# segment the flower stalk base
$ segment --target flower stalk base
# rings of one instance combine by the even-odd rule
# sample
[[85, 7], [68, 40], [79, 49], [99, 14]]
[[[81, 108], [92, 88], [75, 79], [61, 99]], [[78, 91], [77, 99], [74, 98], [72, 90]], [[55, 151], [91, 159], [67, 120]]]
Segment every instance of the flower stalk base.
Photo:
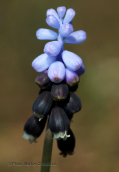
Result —
[[[53, 138], [52, 134], [53, 135], [48, 126], [48, 122], [47, 121], [47, 126], [45, 136], [44, 144], [43, 153], [42, 160], [42, 164], [46, 164], [47, 162], [47, 164], [51, 163], [51, 159], [52, 149], [53, 141], [52, 136]], [[41, 167], [41, 172], [50, 172], [50, 165], [47, 166], [43, 165]]]

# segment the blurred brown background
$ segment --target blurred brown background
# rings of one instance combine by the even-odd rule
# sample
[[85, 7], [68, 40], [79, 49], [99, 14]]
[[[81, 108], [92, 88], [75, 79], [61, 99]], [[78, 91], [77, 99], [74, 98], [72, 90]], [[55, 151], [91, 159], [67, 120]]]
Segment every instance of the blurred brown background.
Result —
[[57, 166], [51, 166], [51, 172], [71, 171], [80, 172], [119, 172], [119, 87], [119, 5], [119, 1], [115, 0], [86, 0], [82, 1], [74, 0], [61, 1], [37, 0], [0, 0], [0, 99], [0, 114], [1, 118], [0, 123], [1, 139], [0, 143], [1, 153], [0, 159], [2, 171], [18, 172], [22, 171], [24, 172], [39, 171], [40, 167], [38, 166], [31, 166], [27, 167], [21, 166], [8, 166], [8, 162], [13, 162], [20, 163], [29, 162], [34, 163], [41, 162], [44, 138], [44, 132], [38, 140], [38, 143], [29, 144], [28, 141], [22, 138], [23, 128], [26, 121], [32, 114], [32, 105], [38, 94], [38, 86], [33, 82], [37, 74], [31, 66], [31, 63], [34, 58], [43, 53], [44, 44], [49, 41], [43, 41], [37, 40], [35, 34], [37, 29], [42, 28], [50, 28], [45, 22], [47, 9], [52, 8], [56, 9], [59, 6], [66, 6], [66, 8], [72, 8], [76, 11], [76, 15], [73, 21], [74, 30], [83, 30], [87, 32], [87, 39], [83, 44], [75, 45], [65, 44], [65, 49], [69, 50], [79, 55], [83, 60], [86, 70], [85, 74], [81, 77], [81, 81], [77, 93], [81, 99], [83, 108], [80, 113], [75, 114], [71, 126], [76, 138], [75, 154], [73, 156], [61, 157], [57, 148], [56, 141], [53, 142], [52, 162], [57, 163]]

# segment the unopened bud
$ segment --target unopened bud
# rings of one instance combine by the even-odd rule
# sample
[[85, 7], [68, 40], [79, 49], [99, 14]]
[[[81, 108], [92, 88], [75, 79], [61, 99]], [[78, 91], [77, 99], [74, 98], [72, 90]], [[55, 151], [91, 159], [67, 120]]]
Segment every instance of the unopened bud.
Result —
[[63, 108], [67, 115], [68, 114], [73, 114], [81, 110], [82, 106], [81, 107], [81, 102], [79, 98], [75, 93], [71, 92], [70, 91], [70, 95], [69, 98], [66, 103], [63, 107]]
[[50, 93], [51, 92], [45, 91], [39, 95], [36, 99], [33, 104], [32, 110], [34, 114], [37, 118], [39, 118], [40, 121], [44, 116], [48, 115], [49, 111], [50, 112], [52, 105], [53, 101]]
[[60, 139], [62, 140], [57, 140], [57, 145], [60, 151], [62, 152], [59, 154], [64, 156], [62, 157], [66, 157], [68, 153], [68, 155], [73, 155], [74, 153], [75, 142], [75, 138], [73, 133], [71, 129], [70, 130], [69, 128], [68, 133], [70, 136], [70, 137], [66, 139], [68, 140], [64, 140]]
[[38, 117], [37, 119], [33, 114], [27, 121], [24, 127], [24, 133], [22, 137], [25, 139], [29, 139], [29, 141], [30, 143], [35, 142], [36, 142], [36, 140], [41, 134], [44, 128], [46, 123], [47, 117], [45, 117], [42, 121], [38, 121]]
[[68, 139], [66, 138], [71, 136], [66, 134], [68, 133], [67, 132], [70, 126], [69, 120], [66, 114], [63, 109], [59, 107], [56, 107], [52, 109], [49, 120], [49, 127], [51, 131], [54, 135], [54, 139], [58, 139], [61, 138], [65, 140]]
[[40, 73], [37, 75], [37, 76], [35, 80], [36, 84], [38, 84], [40, 88], [44, 89], [50, 86], [51, 84], [51, 82], [48, 76], [47, 71], [45, 71]]
[[69, 93], [69, 90], [67, 84], [63, 83], [59, 83], [57, 84], [53, 84], [51, 90], [51, 94], [54, 101], [60, 101], [66, 99]]

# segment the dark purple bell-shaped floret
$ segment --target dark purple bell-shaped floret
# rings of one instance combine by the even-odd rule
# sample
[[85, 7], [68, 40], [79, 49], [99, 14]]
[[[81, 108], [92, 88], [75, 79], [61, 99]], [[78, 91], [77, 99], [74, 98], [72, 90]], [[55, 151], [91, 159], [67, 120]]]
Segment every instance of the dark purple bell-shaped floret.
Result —
[[33, 115], [27, 120], [27, 121], [24, 127], [24, 133], [22, 137], [25, 139], [29, 139], [30, 144], [31, 143], [34, 142], [36, 142], [36, 140], [41, 134], [45, 126], [47, 118], [47, 115], [46, 117], [41, 120], [43, 121], [39, 121], [38, 118]]
[[74, 153], [75, 142], [75, 138], [73, 133], [71, 129], [70, 130], [69, 128], [68, 133], [70, 136], [70, 137], [66, 139], [68, 140], [61, 140], [63, 139], [57, 140], [57, 145], [60, 151], [62, 152], [59, 154], [64, 156], [62, 157], [66, 157], [68, 153], [68, 155], [73, 155]]
[[41, 89], [45, 89], [51, 85], [51, 82], [48, 76], [47, 71], [47, 70], [43, 72], [40, 72], [35, 79], [36, 84], [38, 84]]
[[53, 99], [52, 101], [51, 93], [47, 91], [45, 91], [39, 95], [36, 99], [33, 104], [32, 109], [33, 112], [36, 117], [39, 118], [39, 122], [44, 116], [48, 115], [52, 107]]
[[78, 84], [75, 85], [71, 87], [69, 87], [69, 91], [74, 92], [78, 89]]
[[68, 94], [69, 94], [69, 90], [67, 84], [63, 83], [61, 83], [55, 84], [55, 82], [52, 86], [51, 90], [51, 94], [54, 101], [61, 101], [67, 98]]
[[70, 93], [69, 97], [67, 101], [64, 105], [63, 108], [67, 115], [68, 114], [73, 114], [81, 110], [82, 107], [81, 102], [79, 98], [75, 93], [71, 92]]
[[67, 137], [70, 137], [70, 135], [67, 135], [67, 131], [69, 130], [70, 125], [69, 120], [66, 114], [62, 108], [58, 107], [54, 107], [51, 112], [49, 120], [49, 127], [51, 131], [54, 135], [54, 139], [60, 139], [58, 138], [67, 139]]

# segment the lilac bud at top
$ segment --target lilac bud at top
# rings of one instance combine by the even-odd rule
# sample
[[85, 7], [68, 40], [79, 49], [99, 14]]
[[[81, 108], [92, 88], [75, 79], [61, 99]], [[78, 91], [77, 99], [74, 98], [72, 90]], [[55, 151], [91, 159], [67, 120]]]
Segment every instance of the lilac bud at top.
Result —
[[81, 76], [85, 71], [85, 67], [82, 63], [82, 66], [75, 72], [79, 75], [77, 76]]
[[65, 68], [63, 63], [58, 61], [57, 61], [53, 63], [52, 63], [49, 68], [48, 71], [48, 76], [52, 82], [58, 83], [64, 80], [65, 74]]
[[40, 28], [40, 30], [39, 28], [36, 32], [36, 35], [37, 39], [44, 40], [53, 40], [57, 39], [58, 35], [57, 33], [49, 29]]
[[30, 143], [35, 142], [36, 142], [36, 140], [41, 134], [44, 128], [46, 123], [47, 117], [45, 117], [42, 121], [38, 121], [38, 117], [37, 119], [33, 114], [27, 121], [24, 127], [24, 133], [22, 137], [25, 139], [29, 139], [29, 141]]
[[54, 15], [48, 15], [46, 21], [47, 24], [51, 27], [56, 28], [54, 29], [59, 29], [60, 25], [58, 20], [57, 19]]
[[69, 130], [70, 125], [69, 120], [66, 114], [63, 109], [59, 107], [56, 107], [52, 109], [49, 120], [49, 127], [52, 133], [54, 133], [54, 139], [62, 138], [63, 139], [68, 139], [66, 138], [71, 136], [69, 135], [67, 135], [67, 131]]
[[79, 78], [77, 73], [66, 68], [66, 74], [65, 78], [66, 82], [69, 86], [73, 86], [77, 84], [79, 82]]
[[61, 49], [61, 45], [62, 46], [60, 42], [58, 41], [51, 41], [53, 42], [49, 42], [45, 44], [44, 51], [47, 55], [52, 56], [57, 56], [59, 53]]
[[58, 14], [60, 18], [63, 18], [66, 10], [66, 7], [64, 6], [60, 6], [62, 7], [58, 7], [57, 10]]
[[66, 42], [64, 43], [73, 44], [79, 44], [85, 41], [86, 39], [86, 32], [82, 30], [78, 30], [80, 31], [76, 31], [72, 33], [67, 37], [66, 37], [64, 41]]
[[55, 56], [49, 56], [45, 53], [43, 54], [42, 54], [35, 58], [32, 63], [32, 67], [38, 72], [41, 72], [47, 69], [50, 65], [52, 63], [56, 60], [57, 57]]
[[71, 8], [70, 7], [67, 11], [63, 21], [63, 23], [69, 23], [69, 22], [73, 20], [71, 19], [73, 19], [75, 15], [75, 11]]
[[59, 34], [60, 33], [62, 37], [66, 37], [70, 35], [74, 30], [72, 25], [67, 23], [62, 25], [61, 26], [59, 30]]
[[46, 13], [46, 16], [50, 15], [54, 15], [59, 21], [59, 18], [57, 13], [54, 9], [50, 8], [52, 9], [48, 9]]
[[66, 66], [69, 70], [75, 71], [79, 69], [82, 65], [82, 63], [83, 63], [81, 58], [79, 56], [72, 52], [65, 50], [64, 52], [63, 50], [62, 57], [62, 58]]

